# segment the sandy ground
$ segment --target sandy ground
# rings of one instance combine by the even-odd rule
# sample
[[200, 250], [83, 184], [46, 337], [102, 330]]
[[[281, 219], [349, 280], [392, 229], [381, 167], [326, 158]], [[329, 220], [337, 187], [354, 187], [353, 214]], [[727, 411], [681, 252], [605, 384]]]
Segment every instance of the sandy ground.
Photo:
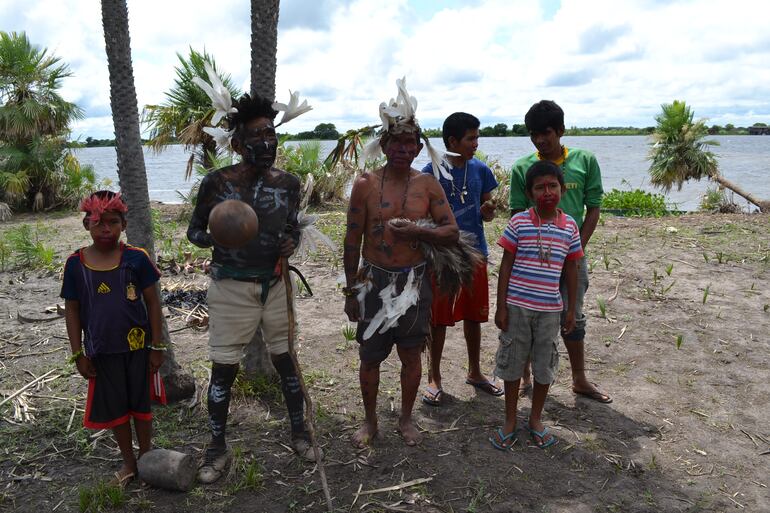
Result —
[[[770, 511], [769, 347], [770, 323], [770, 218], [766, 215], [694, 215], [659, 219], [604, 218], [588, 249], [592, 282], [585, 302], [589, 318], [587, 353], [590, 377], [615, 398], [611, 405], [599, 404], [571, 393], [569, 362], [564, 352], [558, 378], [548, 397], [544, 419], [561, 442], [547, 451], [534, 448], [523, 430], [513, 451], [503, 453], [491, 447], [488, 438], [503, 419], [503, 402], [465, 385], [466, 357], [461, 327], [449, 329], [443, 368], [446, 404], [436, 409], [418, 403], [414, 414], [426, 440], [416, 448], [406, 447], [395, 431], [400, 404], [399, 365], [395, 352], [382, 366], [379, 408], [381, 435], [370, 450], [354, 450], [348, 440], [363, 415], [357, 380], [357, 345], [344, 339], [343, 299], [337, 288], [341, 259], [320, 254], [301, 266], [316, 295], [296, 299], [300, 326], [300, 360], [317, 408], [317, 428], [327, 456], [326, 471], [336, 511], [654, 512]], [[0, 511], [82, 511], [110, 495], [96, 486], [119, 467], [119, 456], [110, 433], [97, 436], [81, 427], [86, 386], [70, 364], [63, 319], [45, 309], [59, 305], [60, 271], [11, 269], [0, 273], [0, 389], [5, 397], [51, 370], [43, 381], [0, 407]], [[272, 383], [239, 381], [228, 435], [237, 455], [229, 475], [214, 485], [179, 494], [130, 484], [116, 508], [120, 511], [325, 511], [318, 469], [300, 462], [288, 449], [288, 423], [278, 388]], [[199, 401], [155, 409], [155, 445], [184, 451], [198, 457], [207, 439], [205, 404]], [[0, 226], [0, 233], [22, 223], [36, 225], [42, 241], [56, 250], [58, 263], [88, 238], [76, 215], [20, 218]], [[206, 332], [190, 329], [178, 311], [168, 312], [178, 362], [196, 377], [200, 393], [207, 382]], [[491, 374], [498, 333], [491, 322], [482, 328], [482, 368]], [[168, 273], [163, 276], [164, 287], [205, 289], [206, 276]], [[338, 237], [344, 223], [339, 212], [323, 213], [320, 225]], [[495, 288], [500, 254], [496, 247], [491, 255], [490, 286]], [[487, 228], [490, 242], [500, 235], [504, 221], [500, 219]], [[391, 492], [363, 493], [415, 480], [417, 484]], [[519, 425], [524, 426], [530, 402], [520, 399]], [[174, 208], [164, 208], [165, 219], [174, 219]], [[24, 420], [23, 405], [34, 418]], [[183, 237], [183, 221], [174, 236]]]

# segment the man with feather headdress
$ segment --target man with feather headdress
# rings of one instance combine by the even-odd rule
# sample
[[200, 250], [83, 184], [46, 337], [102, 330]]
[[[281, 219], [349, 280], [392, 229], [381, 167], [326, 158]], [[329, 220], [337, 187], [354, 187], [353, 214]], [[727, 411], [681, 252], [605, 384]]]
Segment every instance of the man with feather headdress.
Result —
[[[298, 93], [293, 94], [289, 105], [275, 103], [265, 98], [244, 96], [234, 103], [214, 71], [206, 64], [210, 84], [197, 76], [194, 80], [211, 98], [214, 111], [211, 121], [215, 126], [203, 129], [215, 138], [220, 147], [233, 150], [241, 156], [241, 162], [211, 172], [201, 181], [196, 204], [187, 232], [188, 240], [200, 247], [213, 247], [211, 275], [207, 298], [210, 319], [209, 350], [212, 368], [208, 394], [209, 423], [212, 437], [197, 477], [204, 484], [214, 482], [221, 476], [232, 456], [224, 439], [232, 388], [243, 352], [257, 329], [261, 329], [271, 360], [279, 375], [291, 426], [291, 444], [295, 451], [306, 460], [313, 460], [313, 454], [303, 415], [304, 401], [296, 366], [290, 354], [287, 294], [281, 275], [280, 261], [293, 253], [299, 240], [300, 183], [297, 177], [274, 167], [278, 144], [274, 120], [279, 110], [285, 111], [281, 123], [310, 109], [305, 103], [298, 105]], [[259, 222], [259, 233], [236, 249], [217, 242], [208, 231], [209, 215], [216, 205], [230, 199], [244, 201], [256, 212]], [[225, 128], [217, 126], [221, 119]]]
[[[398, 99], [381, 105], [380, 113], [383, 124], [376, 140], [365, 148], [365, 155], [382, 151], [387, 159], [384, 166], [371, 172], [365, 172], [355, 180], [351, 194], [344, 245], [344, 263], [347, 285], [343, 290], [346, 296], [345, 311], [351, 321], [358, 321], [357, 338], [361, 360], [359, 374], [365, 413], [364, 425], [353, 435], [353, 442], [358, 448], [368, 445], [378, 432], [376, 406], [381, 362], [386, 359], [395, 344], [401, 363], [402, 404], [398, 428], [407, 445], [416, 445], [422, 439], [412, 420], [412, 410], [421, 378], [421, 354], [430, 332], [431, 289], [424, 252], [420, 243], [428, 242], [438, 246], [455, 244], [458, 240], [458, 228], [444, 192], [435, 177], [411, 168], [412, 163], [423, 147], [421, 130], [415, 118], [416, 100], [406, 92], [404, 81], [398, 80]], [[430, 226], [415, 222], [426, 218], [432, 219]]]

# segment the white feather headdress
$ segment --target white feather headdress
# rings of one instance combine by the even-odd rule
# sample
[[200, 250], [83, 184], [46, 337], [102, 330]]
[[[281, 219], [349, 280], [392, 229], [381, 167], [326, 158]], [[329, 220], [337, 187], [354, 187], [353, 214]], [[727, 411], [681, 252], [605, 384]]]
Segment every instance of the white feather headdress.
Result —
[[382, 124], [377, 136], [373, 139], [363, 148], [362, 157], [359, 162], [363, 166], [367, 160], [379, 158], [382, 154], [381, 147], [382, 138], [386, 135], [398, 135], [404, 133], [419, 133], [425, 143], [426, 148], [430, 157], [434, 174], [437, 179], [443, 177], [448, 180], [452, 180], [452, 176], [449, 172], [451, 166], [446, 159], [447, 155], [456, 156], [457, 154], [449, 152], [442, 153], [434, 148], [427, 137], [423, 134], [416, 118], [417, 99], [409, 94], [406, 88], [406, 78], [396, 79], [397, 95], [395, 99], [391, 98], [389, 102], [382, 102], [379, 106], [379, 114]]
[[[193, 77], [192, 81], [206, 93], [211, 100], [214, 113], [211, 118], [211, 126], [204, 127], [203, 131], [213, 137], [218, 147], [227, 151], [231, 151], [231, 140], [235, 128], [220, 127], [222, 120], [226, 120], [231, 114], [235, 114], [239, 111], [233, 105], [229, 90], [225, 87], [222, 81], [209, 62], [204, 62], [204, 68], [208, 77], [208, 82], [200, 77]], [[277, 102], [272, 103], [273, 109], [284, 113], [276, 127], [286, 123], [312, 109], [305, 99], [300, 105], [298, 91], [292, 92], [290, 89], [290, 99], [288, 104]]]

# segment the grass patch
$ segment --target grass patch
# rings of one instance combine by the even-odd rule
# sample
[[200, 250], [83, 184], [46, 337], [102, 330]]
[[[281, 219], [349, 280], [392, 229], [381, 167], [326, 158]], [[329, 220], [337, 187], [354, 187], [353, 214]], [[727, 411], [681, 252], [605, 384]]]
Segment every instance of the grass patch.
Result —
[[127, 499], [125, 491], [118, 486], [109, 485], [105, 481], [100, 480], [92, 487], [80, 487], [78, 491], [78, 505], [80, 513], [99, 513], [111, 509], [116, 509], [121, 507], [126, 503]]
[[281, 401], [282, 395], [279, 376], [268, 376], [258, 375], [251, 379], [246, 378], [243, 374], [239, 374], [236, 379], [233, 385], [233, 391], [242, 397], [260, 398], [269, 402], [277, 402]]

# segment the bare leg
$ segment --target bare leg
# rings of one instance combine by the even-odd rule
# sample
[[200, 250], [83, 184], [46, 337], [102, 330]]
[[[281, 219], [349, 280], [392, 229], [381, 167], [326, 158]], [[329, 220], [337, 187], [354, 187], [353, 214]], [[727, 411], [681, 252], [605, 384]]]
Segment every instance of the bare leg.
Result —
[[467, 378], [475, 382], [482, 382], [488, 379], [481, 373], [480, 365], [481, 323], [474, 321], [465, 320], [463, 323], [464, 334], [468, 353], [468, 373]]
[[[529, 420], [529, 428], [535, 431], [542, 432], [545, 428], [541, 419], [545, 401], [550, 385], [548, 384], [541, 384], [534, 380], [531, 412]], [[533, 436], [534, 441], [538, 445], [542, 445], [548, 442], [552, 437], [551, 433], [547, 433], [542, 438]]]
[[519, 388], [519, 395], [523, 397], [532, 387], [532, 359], [528, 357], [527, 362], [524, 366], [524, 373], [521, 378], [521, 384]]
[[446, 326], [431, 327], [431, 334], [432, 338], [430, 346], [430, 366], [428, 370], [428, 385], [436, 389], [441, 389], [442, 381], [440, 367], [441, 360], [445, 343], [446, 331]]
[[368, 446], [376, 435], [378, 430], [378, 424], [376, 410], [380, 371], [380, 362], [362, 362], [360, 363], [359, 376], [360, 384], [365, 413], [365, 419], [363, 425], [356, 431], [352, 437], [352, 442], [355, 447], [362, 448]]
[[593, 383], [588, 380], [585, 373], [584, 340], [573, 341], [563, 340], [567, 349], [571, 367], [573, 387], [573, 391], [580, 394], [587, 395], [600, 402], [607, 403], [612, 401], [611, 397], [602, 391]]
[[134, 418], [134, 427], [139, 447], [138, 457], [140, 458], [151, 449], [152, 421], [150, 420], [142, 420]]
[[417, 347], [409, 348], [404, 348], [397, 346], [398, 354], [402, 363], [401, 375], [402, 403], [401, 415], [399, 419], [399, 430], [407, 445], [412, 446], [416, 445], [421, 442], [422, 436], [418, 431], [413, 423], [412, 414], [413, 407], [420, 381], [421, 373], [421, 348]]
[[123, 482], [123, 478], [137, 471], [136, 458], [133, 451], [132, 442], [132, 435], [130, 421], [111, 428], [118, 444], [123, 461], [122, 467], [116, 474], [116, 479]]

